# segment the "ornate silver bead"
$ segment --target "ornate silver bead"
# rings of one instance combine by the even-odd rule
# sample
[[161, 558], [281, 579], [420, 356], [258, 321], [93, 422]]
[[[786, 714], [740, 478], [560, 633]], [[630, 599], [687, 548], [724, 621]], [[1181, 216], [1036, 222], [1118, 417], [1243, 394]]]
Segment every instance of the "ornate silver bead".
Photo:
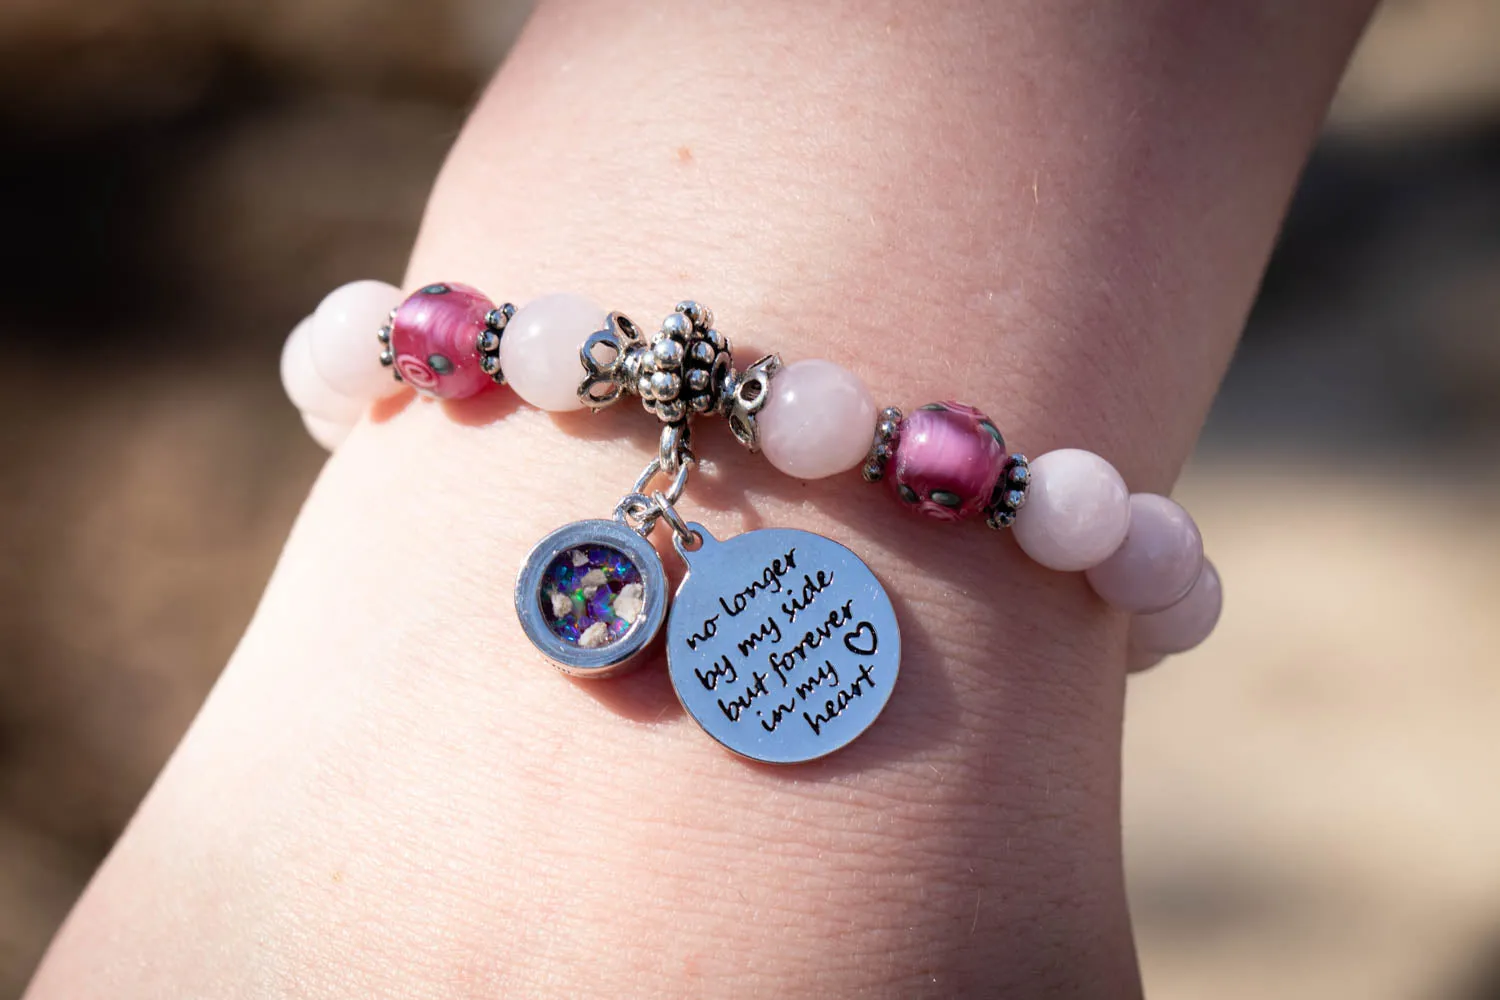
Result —
[[884, 476], [886, 467], [899, 442], [900, 427], [903, 416], [902, 411], [896, 407], [886, 407], [880, 412], [871, 449], [862, 470], [862, 474], [865, 480], [872, 483], [880, 481]]
[[1010, 456], [986, 510], [988, 526], [998, 530], [1011, 527], [1014, 523], [1017, 513], [1025, 503], [1031, 479], [1028, 458], [1023, 454], [1017, 453]]
[[731, 369], [729, 342], [720, 332], [711, 328], [712, 312], [695, 302], [682, 302], [663, 322], [639, 357], [636, 387], [645, 408], [663, 422], [671, 424], [685, 420], [690, 414], [710, 412], [718, 407], [724, 382]]
[[780, 356], [773, 354], [762, 358], [741, 372], [729, 371], [720, 391], [719, 411], [727, 418], [731, 430], [735, 437], [752, 452], [759, 451], [759, 436], [757, 416], [768, 398], [771, 381], [782, 366]]

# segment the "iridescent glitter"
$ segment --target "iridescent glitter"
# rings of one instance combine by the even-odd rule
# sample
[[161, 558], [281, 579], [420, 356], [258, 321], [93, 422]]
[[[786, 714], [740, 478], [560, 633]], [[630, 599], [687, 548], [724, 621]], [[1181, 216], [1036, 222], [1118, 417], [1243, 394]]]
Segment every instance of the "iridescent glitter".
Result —
[[624, 555], [613, 548], [595, 545], [569, 549], [557, 557], [547, 568], [539, 596], [544, 617], [552, 632], [569, 642], [591, 649], [611, 644], [625, 634], [641, 612], [645, 589], [639, 568]]

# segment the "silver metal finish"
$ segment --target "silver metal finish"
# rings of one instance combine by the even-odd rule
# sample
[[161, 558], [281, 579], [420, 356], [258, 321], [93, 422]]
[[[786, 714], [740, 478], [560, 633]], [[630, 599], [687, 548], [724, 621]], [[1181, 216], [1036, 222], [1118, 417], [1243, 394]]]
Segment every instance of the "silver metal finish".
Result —
[[1023, 454], [1017, 453], [1011, 455], [986, 509], [986, 525], [997, 530], [1011, 527], [1014, 523], [1017, 513], [1025, 503], [1031, 480], [1028, 458]]
[[500, 346], [503, 333], [510, 320], [515, 315], [516, 307], [511, 303], [507, 302], [488, 311], [485, 318], [485, 326], [476, 337], [475, 348], [480, 357], [482, 370], [497, 384], [505, 385], [505, 379], [501, 368], [499, 356]]
[[[514, 595], [516, 609], [522, 628], [534, 646], [566, 673], [577, 677], [600, 678], [623, 674], [659, 631], [666, 616], [668, 580], [654, 547], [629, 526], [616, 520], [588, 520], [565, 525], [539, 542], [526, 559], [517, 580]], [[543, 601], [547, 572], [556, 560], [571, 552], [598, 546], [618, 552], [635, 565], [642, 578], [642, 607], [623, 635], [608, 643], [590, 648], [565, 638], [551, 628]]]
[[771, 381], [783, 365], [779, 356], [772, 353], [760, 359], [741, 372], [730, 371], [722, 390], [720, 408], [736, 438], [752, 452], [759, 451], [758, 415], [768, 399]]
[[723, 384], [732, 367], [729, 341], [712, 324], [712, 310], [693, 301], [678, 302], [674, 312], [663, 320], [659, 330], [639, 354], [638, 372], [634, 390], [640, 395], [645, 408], [667, 424], [683, 423], [691, 414], [711, 412], [717, 409]]
[[640, 333], [634, 322], [620, 312], [612, 312], [607, 316], [605, 328], [590, 334], [580, 350], [580, 359], [585, 372], [578, 389], [578, 397], [588, 408], [599, 409], [618, 401], [623, 392], [635, 385], [639, 376]]
[[902, 411], [895, 407], [886, 407], [880, 413], [871, 450], [862, 469], [862, 473], [865, 480], [872, 483], [882, 479], [889, 461], [894, 455], [899, 441], [900, 427], [903, 416]]
[[719, 543], [700, 523], [687, 524], [692, 543], [677, 535], [675, 545], [689, 570], [674, 599], [667, 623], [667, 660], [672, 683], [689, 714], [718, 742], [741, 756], [768, 763], [794, 763], [817, 759], [850, 743], [872, 724], [888, 701], [899, 671], [901, 640], [894, 610], [879, 580], [851, 550], [818, 534], [792, 529], [757, 529]]

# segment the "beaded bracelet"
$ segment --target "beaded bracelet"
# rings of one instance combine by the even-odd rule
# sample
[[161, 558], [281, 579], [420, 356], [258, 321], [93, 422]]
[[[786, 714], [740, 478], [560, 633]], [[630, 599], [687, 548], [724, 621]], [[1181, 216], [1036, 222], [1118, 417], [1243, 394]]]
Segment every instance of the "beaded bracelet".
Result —
[[[1201, 643], [1218, 620], [1220, 583], [1191, 516], [1166, 496], [1129, 493], [1119, 473], [1098, 455], [1073, 448], [1050, 452], [1032, 461], [1008, 450], [998, 427], [976, 408], [952, 402], [931, 403], [906, 414], [894, 407], [879, 409], [857, 375], [825, 359], [784, 364], [773, 354], [738, 370], [708, 307], [684, 301], [648, 336], [620, 312], [607, 313], [574, 294], [548, 295], [517, 309], [458, 283], [428, 284], [406, 298], [389, 284], [362, 280], [336, 289], [289, 336], [280, 362], [284, 386], [316, 440], [332, 450], [371, 401], [409, 387], [430, 398], [466, 398], [507, 383], [521, 399], [544, 410], [601, 409], [633, 394], [662, 425], [658, 451], [608, 518], [566, 524], [537, 543], [520, 570], [515, 590], [516, 613], [529, 640], [564, 672], [587, 679], [617, 675], [664, 629], [670, 678], [686, 710], [714, 739], [741, 756], [778, 764], [811, 760], [843, 747], [870, 726], [888, 700], [899, 670], [901, 638], [893, 607], [878, 579], [852, 550], [818, 534], [789, 528], [757, 529], [721, 541], [676, 510], [697, 461], [691, 446], [691, 418], [720, 414], [741, 443], [789, 475], [808, 480], [860, 469], [867, 482], [887, 481], [903, 507], [947, 522], [982, 516], [992, 529], [1010, 528], [1025, 554], [1054, 571], [1082, 571], [1103, 601], [1131, 615], [1130, 664], [1136, 670]], [[669, 605], [664, 564], [648, 537], [664, 521], [688, 572]]]

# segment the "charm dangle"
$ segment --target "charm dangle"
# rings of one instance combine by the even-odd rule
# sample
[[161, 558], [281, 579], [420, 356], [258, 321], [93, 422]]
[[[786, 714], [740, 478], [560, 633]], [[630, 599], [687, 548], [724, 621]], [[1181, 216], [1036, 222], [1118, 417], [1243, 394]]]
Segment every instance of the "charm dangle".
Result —
[[671, 681], [686, 710], [710, 736], [734, 753], [766, 763], [797, 763], [816, 759], [848, 745], [874, 722], [888, 701], [899, 671], [901, 639], [894, 609], [880, 581], [851, 550], [819, 534], [793, 529], [758, 529], [720, 542], [695, 522], [673, 540], [690, 571], [675, 595], [667, 625], [667, 657]]
[[681, 534], [687, 531], [672, 506], [681, 496], [695, 460], [680, 431], [673, 435], [673, 477], [666, 491], [645, 492], [656, 477], [666, 471], [661, 457], [653, 458], [630, 491], [618, 504], [612, 519], [584, 520], [563, 526], [540, 541], [525, 559], [513, 593], [520, 623], [529, 640], [564, 672], [577, 677], [600, 678], [623, 674], [657, 635], [666, 617], [668, 581], [659, 555], [647, 539], [659, 520], [665, 518]]

